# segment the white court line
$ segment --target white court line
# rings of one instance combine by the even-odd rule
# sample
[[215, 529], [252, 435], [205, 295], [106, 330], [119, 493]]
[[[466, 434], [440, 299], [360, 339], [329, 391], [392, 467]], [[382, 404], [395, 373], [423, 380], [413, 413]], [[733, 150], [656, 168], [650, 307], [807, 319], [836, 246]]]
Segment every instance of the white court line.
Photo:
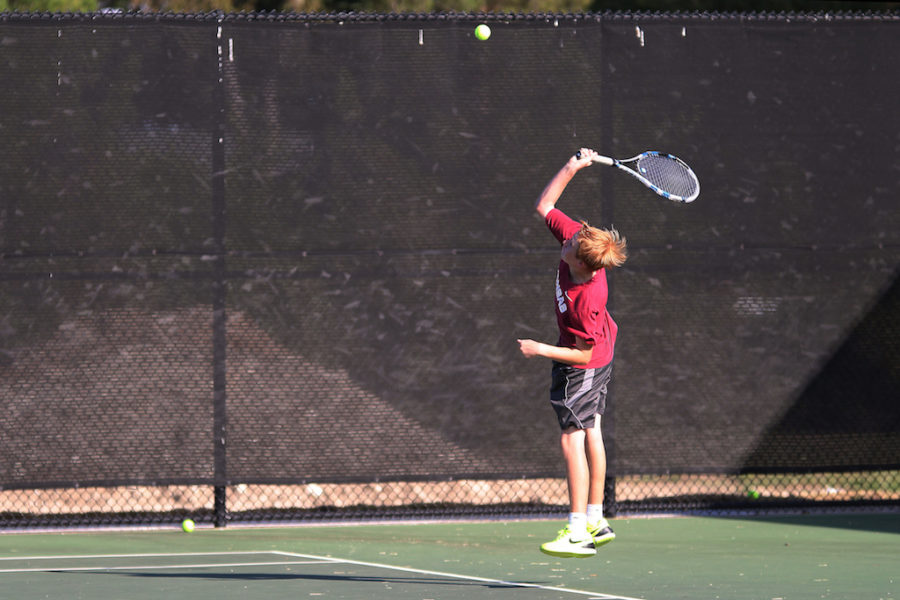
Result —
[[[324, 562], [332, 562], [315, 559], [308, 559], [303, 561], [249, 562], [157, 565], [58, 567], [52, 566], [9, 569], [0, 569], [0, 573], [57, 572], [137, 570], [172, 569], [230, 567], [293, 565], [304, 564], [316, 564]], [[0, 561], [23, 561], [74, 560], [124, 558], [162, 558], [213, 556], [241, 556], [248, 555], [253, 556], [278, 554], [271, 551], [223, 551], [217, 552], [157, 553], [113, 554], [39, 556], [11, 557], [0, 557]]]
[[626, 596], [612, 595], [588, 591], [518, 582], [512, 582], [503, 580], [451, 573], [395, 566], [391, 565], [345, 559], [341, 559], [281, 551], [272, 551], [272, 553], [292, 557], [349, 564], [428, 575], [490, 583], [512, 587], [528, 588], [590, 596], [590, 600], [645, 600]]
[[293, 561], [228, 563], [188, 564], [162, 565], [106, 566], [26, 568], [18, 569], [0, 569], [0, 573], [56, 572], [103, 571], [121, 571], [144, 570], [210, 568], [233, 567], [266, 566], [312, 564], [321, 564], [323, 561], [313, 560]]
[[206, 556], [223, 556], [273, 554], [273, 551], [219, 551], [217, 552], [196, 552], [174, 553], [147, 553], [113, 554], [76, 555], [25, 556], [23, 557], [16, 556], [12, 557], [0, 557], [0, 561], [29, 560], [77, 559], [112, 558], [133, 558], [156, 557]]

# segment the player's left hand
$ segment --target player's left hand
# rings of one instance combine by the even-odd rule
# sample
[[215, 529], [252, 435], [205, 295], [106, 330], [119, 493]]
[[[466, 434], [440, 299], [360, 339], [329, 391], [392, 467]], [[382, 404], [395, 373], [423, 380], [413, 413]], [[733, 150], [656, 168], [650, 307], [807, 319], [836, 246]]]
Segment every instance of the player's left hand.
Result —
[[538, 351], [540, 343], [530, 339], [517, 339], [519, 344], [521, 353], [527, 358], [531, 358], [539, 355]]

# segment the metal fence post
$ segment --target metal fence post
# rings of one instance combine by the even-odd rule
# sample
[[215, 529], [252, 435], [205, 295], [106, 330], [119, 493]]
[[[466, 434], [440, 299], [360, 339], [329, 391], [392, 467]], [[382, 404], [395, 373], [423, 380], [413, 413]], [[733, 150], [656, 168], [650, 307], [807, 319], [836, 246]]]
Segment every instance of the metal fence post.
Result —
[[227, 519], [226, 486], [228, 482], [227, 463], [227, 417], [226, 402], [227, 398], [226, 357], [227, 346], [225, 244], [226, 218], [225, 183], [225, 133], [224, 52], [222, 28], [225, 13], [220, 13], [217, 22], [217, 79], [215, 87], [215, 102], [216, 110], [213, 132], [212, 172], [213, 234], [215, 254], [213, 265], [213, 355], [214, 368], [213, 383], [214, 445], [214, 523], [216, 527], [225, 527]]

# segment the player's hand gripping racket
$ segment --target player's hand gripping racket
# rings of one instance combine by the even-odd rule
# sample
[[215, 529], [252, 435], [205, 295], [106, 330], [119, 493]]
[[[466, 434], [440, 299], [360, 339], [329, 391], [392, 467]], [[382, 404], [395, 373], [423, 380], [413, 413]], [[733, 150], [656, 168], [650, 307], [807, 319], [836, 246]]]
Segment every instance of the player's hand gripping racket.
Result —
[[[684, 203], [690, 203], [698, 197], [700, 189], [698, 178], [688, 165], [681, 160], [674, 156], [654, 151], [649, 151], [622, 161], [601, 155], [592, 155], [592, 160], [597, 163], [609, 166], [614, 166], [631, 175], [653, 191], [667, 199]], [[580, 149], [575, 156], [581, 158]]]

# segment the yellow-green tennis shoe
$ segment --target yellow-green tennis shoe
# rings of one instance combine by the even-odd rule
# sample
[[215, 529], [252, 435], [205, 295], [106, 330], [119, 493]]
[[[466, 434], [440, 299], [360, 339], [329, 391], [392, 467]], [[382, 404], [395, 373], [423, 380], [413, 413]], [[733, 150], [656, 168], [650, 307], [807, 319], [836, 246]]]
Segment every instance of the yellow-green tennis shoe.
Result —
[[592, 536], [595, 548], [612, 542], [616, 536], [606, 519], [602, 519], [599, 523], [593, 524], [589, 523], [587, 527], [589, 533]]
[[583, 558], [594, 556], [596, 552], [594, 541], [590, 535], [582, 539], [577, 539], [572, 533], [567, 524], [566, 527], [558, 532], [558, 536], [555, 540], [542, 544], [540, 548], [541, 552], [555, 557], [564, 558]]

